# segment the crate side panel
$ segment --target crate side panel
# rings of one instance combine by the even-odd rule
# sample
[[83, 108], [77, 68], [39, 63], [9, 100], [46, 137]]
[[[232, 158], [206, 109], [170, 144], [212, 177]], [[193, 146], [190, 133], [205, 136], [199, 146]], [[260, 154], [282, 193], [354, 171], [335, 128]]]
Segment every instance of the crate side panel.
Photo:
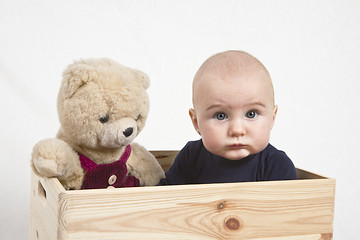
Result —
[[165, 172], [170, 166], [171, 166], [175, 158], [179, 151], [178, 151], [172, 150], [174, 151], [150, 151], [154, 156], [157, 160]]
[[57, 239], [58, 221], [57, 217], [58, 215], [58, 191], [56, 185], [56, 181], [48, 181], [38, 176], [32, 172], [31, 177], [31, 185], [30, 208], [30, 229], [29, 238], [32, 240], [42, 240]]
[[331, 240], [332, 238], [332, 234], [314, 234], [310, 235], [301, 235], [293, 236], [279, 237], [267, 238], [263, 238], [251, 239], [254, 240], [290, 240], [288, 239], [295, 240]]
[[62, 231], [68, 234], [69, 239], [123, 239], [174, 239], [201, 239], [250, 239], [328, 233], [332, 233], [332, 228], [334, 204], [334, 192], [335, 182], [329, 178], [318, 180], [309, 180], [219, 184], [170, 186], [101, 190], [74, 191], [62, 196], [62, 204], [59, 218]]
[[299, 168], [296, 168], [296, 172], [297, 172], [298, 179], [326, 179], [326, 177], [310, 172]]

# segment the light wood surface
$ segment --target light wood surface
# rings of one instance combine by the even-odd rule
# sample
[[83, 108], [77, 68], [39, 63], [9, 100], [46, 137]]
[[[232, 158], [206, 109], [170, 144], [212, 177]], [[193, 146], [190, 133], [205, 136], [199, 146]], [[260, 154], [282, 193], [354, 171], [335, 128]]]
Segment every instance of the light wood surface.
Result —
[[[30, 222], [30, 240], [69, 239], [200, 239], [236, 239], [281, 240], [290, 239], [299, 240], [332, 239], [332, 227], [334, 210], [335, 180], [331, 179], [299, 169], [305, 180], [239, 183], [186, 185], [87, 190], [65, 191], [57, 179], [40, 178], [32, 172], [32, 188]], [[176, 151], [156, 151], [155, 154], [165, 169], [176, 154]]]

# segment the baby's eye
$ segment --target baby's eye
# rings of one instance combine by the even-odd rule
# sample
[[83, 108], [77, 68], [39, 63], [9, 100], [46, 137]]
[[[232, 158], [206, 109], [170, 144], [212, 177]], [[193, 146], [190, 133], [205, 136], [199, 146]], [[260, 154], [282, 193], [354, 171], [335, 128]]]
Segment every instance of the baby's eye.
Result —
[[218, 120], [223, 120], [227, 118], [227, 115], [225, 113], [221, 112], [215, 114], [215, 118]]
[[258, 116], [256, 115], [258, 115], [256, 111], [252, 110], [252, 111], [247, 112], [245, 116], [246, 118], [253, 119], [254, 118]]

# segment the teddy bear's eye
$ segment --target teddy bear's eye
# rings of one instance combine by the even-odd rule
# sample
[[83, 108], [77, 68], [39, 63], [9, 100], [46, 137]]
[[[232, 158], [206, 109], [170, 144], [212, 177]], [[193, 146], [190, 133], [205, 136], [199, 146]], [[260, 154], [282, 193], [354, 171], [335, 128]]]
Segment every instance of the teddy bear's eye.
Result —
[[104, 123], [108, 122], [109, 118], [109, 115], [107, 114], [99, 118], [99, 121], [102, 123]]
[[140, 113], [136, 119], [134, 120], [137, 121], [140, 119], [141, 115]]

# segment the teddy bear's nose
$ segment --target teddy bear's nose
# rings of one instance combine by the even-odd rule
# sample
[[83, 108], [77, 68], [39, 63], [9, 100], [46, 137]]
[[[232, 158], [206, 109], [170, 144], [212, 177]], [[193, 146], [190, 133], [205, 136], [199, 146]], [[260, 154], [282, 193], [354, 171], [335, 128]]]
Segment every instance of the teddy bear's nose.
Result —
[[125, 131], [123, 131], [123, 133], [125, 137], [129, 137], [133, 132], [133, 128], [129, 127], [130, 128], [125, 129]]

